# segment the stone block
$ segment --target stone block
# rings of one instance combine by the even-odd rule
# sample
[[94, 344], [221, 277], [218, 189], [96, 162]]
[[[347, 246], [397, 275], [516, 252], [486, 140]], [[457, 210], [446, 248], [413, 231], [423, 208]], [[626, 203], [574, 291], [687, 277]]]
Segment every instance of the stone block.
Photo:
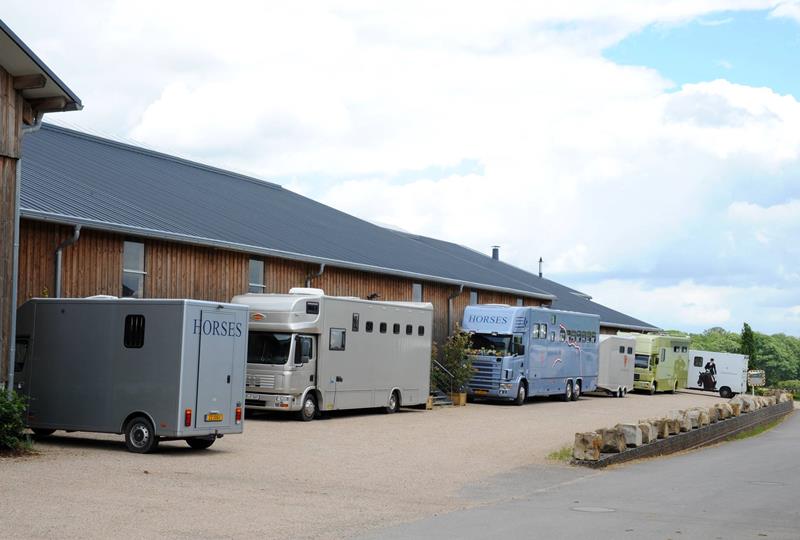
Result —
[[668, 420], [669, 430], [670, 435], [674, 435], [680, 433], [681, 429], [680, 421], [672, 419]]
[[575, 433], [575, 440], [573, 448], [573, 458], [577, 460], [596, 461], [600, 459], [600, 451], [602, 444], [602, 439], [598, 433], [594, 432]]
[[627, 447], [640, 447], [643, 443], [643, 434], [638, 424], [618, 424], [614, 427], [622, 431], [625, 441]]
[[601, 452], [606, 453], [616, 453], [623, 452], [626, 448], [626, 441], [621, 429], [613, 428], [605, 428], [597, 431], [602, 440]]
[[727, 419], [732, 417], [732, 410], [731, 406], [727, 403], [719, 403], [715, 405], [715, 406], [719, 413], [719, 419]]
[[641, 422], [638, 424], [642, 434], [642, 444], [648, 444], [657, 440], [658, 436], [658, 431], [655, 424], [647, 422]]
[[687, 416], [691, 425], [691, 429], [696, 429], [700, 427], [700, 411], [695, 409], [687, 410]]
[[740, 416], [741, 412], [741, 402], [731, 402], [729, 404], [731, 408], [732, 412], [732, 416], [736, 417]]
[[657, 435], [658, 439], [664, 439], [668, 438], [670, 434], [669, 423], [670, 421], [667, 419], [661, 419], [657, 421], [655, 426], [657, 430]]
[[709, 418], [709, 423], [711, 424], [715, 423], [720, 419], [719, 416], [719, 412], [717, 408], [714, 406], [710, 406], [712, 407], [708, 407], [707, 411]]

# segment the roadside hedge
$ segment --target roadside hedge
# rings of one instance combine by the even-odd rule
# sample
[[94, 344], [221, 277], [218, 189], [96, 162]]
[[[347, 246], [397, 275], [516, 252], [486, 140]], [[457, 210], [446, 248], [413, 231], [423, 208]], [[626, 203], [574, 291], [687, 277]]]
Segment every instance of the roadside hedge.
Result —
[[800, 380], [793, 379], [779, 382], [773, 386], [779, 389], [784, 389], [792, 393], [795, 397], [795, 399], [800, 399]]
[[21, 449], [26, 438], [23, 432], [25, 427], [23, 419], [23, 415], [25, 408], [24, 400], [14, 392], [10, 394], [0, 389], [0, 452], [17, 451]]

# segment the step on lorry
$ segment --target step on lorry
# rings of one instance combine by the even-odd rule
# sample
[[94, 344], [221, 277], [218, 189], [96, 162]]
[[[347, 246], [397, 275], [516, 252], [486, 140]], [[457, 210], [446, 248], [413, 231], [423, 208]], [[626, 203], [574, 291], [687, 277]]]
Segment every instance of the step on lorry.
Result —
[[560, 395], [566, 401], [577, 400], [582, 393], [596, 390], [598, 374], [598, 352], [599, 316], [544, 308], [487, 304], [467, 306], [463, 317], [462, 330], [470, 333], [471, 342], [469, 352], [474, 372], [466, 391], [470, 399], [509, 400], [521, 406], [529, 396], [541, 396]]
[[[718, 392], [722, 398], [729, 398], [736, 394], [747, 392], [747, 375], [749, 363], [749, 356], [740, 354], [697, 350], [689, 349], [689, 359], [688, 388]], [[713, 368], [710, 367], [713, 362]]]
[[677, 389], [687, 388], [688, 376], [688, 366], [690, 337], [686, 336], [675, 336], [663, 334], [636, 334], [619, 332], [618, 335], [632, 337], [636, 340], [634, 376], [634, 389], [651, 394], [658, 392], [665, 392], [674, 393]]
[[415, 406], [425, 404], [429, 395], [432, 328], [432, 305], [428, 303], [371, 301], [357, 298], [329, 296], [319, 289], [295, 288], [288, 294], [247, 294], [234, 297], [232, 301], [249, 307], [249, 328], [245, 406], [250, 410], [294, 412], [301, 420], [310, 421], [324, 411], [352, 409], [382, 408], [389, 413], [396, 412], [400, 406]]
[[124, 434], [128, 450], [138, 453], [149, 453], [163, 440], [185, 440], [192, 449], [206, 449], [224, 435], [242, 433], [247, 326], [247, 307], [229, 304], [191, 300], [123, 299], [106, 297], [81, 299], [32, 299], [18, 308], [15, 365], [15, 387], [26, 401], [25, 422], [37, 435], [44, 436], [59, 430]]

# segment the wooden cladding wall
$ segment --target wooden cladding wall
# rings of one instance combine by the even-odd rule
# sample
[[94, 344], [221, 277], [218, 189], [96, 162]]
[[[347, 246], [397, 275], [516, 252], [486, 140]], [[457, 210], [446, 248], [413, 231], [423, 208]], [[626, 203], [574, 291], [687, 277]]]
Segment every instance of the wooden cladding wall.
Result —
[[227, 251], [171, 242], [146, 240], [145, 245], [145, 266], [147, 274], [145, 278], [145, 298], [191, 298], [216, 301], [230, 301], [233, 296], [247, 291], [248, 283], [247, 279], [248, 255], [244, 253]]
[[[145, 244], [145, 298], [193, 298], [217, 301], [228, 301], [234, 296], [247, 291], [249, 254], [159, 240], [137, 239]], [[317, 276], [319, 265], [264, 256], [266, 292], [286, 293], [293, 287], [304, 287], [308, 277], [312, 275], [310, 286], [324, 289], [327, 294], [365, 298], [375, 294], [380, 301], [411, 301], [413, 282], [423, 283], [423, 301], [432, 303], [434, 308], [433, 338], [440, 344], [448, 334], [448, 299], [459, 292], [456, 286], [326, 266], [322, 276]], [[122, 256], [125, 236], [83, 228], [78, 243], [63, 249], [62, 294], [66, 297], [81, 297], [102, 294], [120, 296], [122, 288]], [[54, 252], [59, 243], [72, 235], [72, 227], [24, 219], [21, 229], [19, 304], [34, 296], [53, 296]], [[470, 297], [470, 288], [464, 288], [463, 292], [453, 299], [452, 323], [460, 322]], [[500, 303], [516, 305], [517, 296], [480, 290], [479, 303]], [[541, 305], [540, 301], [526, 297], [525, 305]]]
[[0, 66], [0, 156], [15, 158], [19, 158], [21, 129], [25, 103], [21, 94], [15, 90], [13, 77], [4, 69]]

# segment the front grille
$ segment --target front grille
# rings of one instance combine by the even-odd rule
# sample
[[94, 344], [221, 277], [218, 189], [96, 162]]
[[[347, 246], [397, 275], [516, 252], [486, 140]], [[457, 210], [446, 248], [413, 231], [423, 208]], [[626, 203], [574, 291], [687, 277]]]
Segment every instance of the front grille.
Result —
[[275, 375], [248, 375], [246, 379], [246, 383], [248, 387], [255, 387], [267, 389], [273, 389], [275, 386]]
[[634, 374], [634, 380], [636, 381], [640, 380], [640, 375], [638, 374]]
[[495, 360], [489, 360], [473, 359], [472, 364], [474, 373], [469, 383], [470, 388], [475, 389], [481, 389], [490, 390], [496, 388], [499, 383], [501, 376], [501, 370], [502, 362]]
[[252, 400], [246, 399], [245, 402], [245, 406], [253, 406], [262, 407], [265, 405], [263, 401], [257, 400]]

